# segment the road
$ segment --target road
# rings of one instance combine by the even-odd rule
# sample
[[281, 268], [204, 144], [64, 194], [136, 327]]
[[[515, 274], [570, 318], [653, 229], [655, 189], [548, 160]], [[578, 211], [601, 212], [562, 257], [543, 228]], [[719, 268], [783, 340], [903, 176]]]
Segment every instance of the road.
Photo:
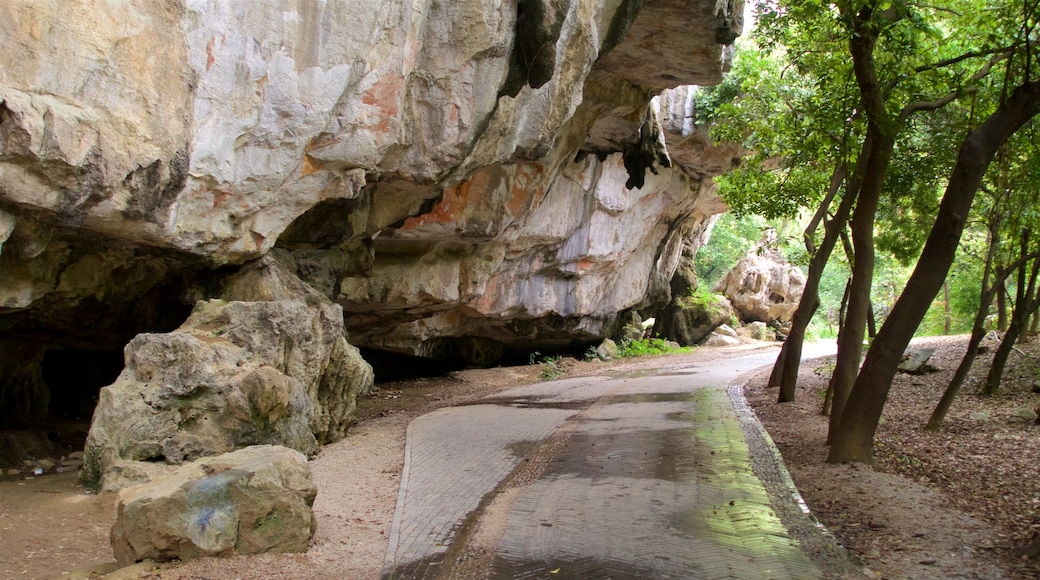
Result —
[[[822, 574], [780, 518], [802, 513], [793, 487], [777, 460], [778, 456], [733, 383], [750, 371], [774, 362], [775, 348], [701, 363], [681, 363], [615, 376], [567, 378], [509, 390], [467, 406], [442, 409], [416, 419], [409, 428], [402, 485], [384, 568], [384, 578], [820, 578]], [[805, 358], [827, 354], [834, 346], [818, 345], [808, 348]]]

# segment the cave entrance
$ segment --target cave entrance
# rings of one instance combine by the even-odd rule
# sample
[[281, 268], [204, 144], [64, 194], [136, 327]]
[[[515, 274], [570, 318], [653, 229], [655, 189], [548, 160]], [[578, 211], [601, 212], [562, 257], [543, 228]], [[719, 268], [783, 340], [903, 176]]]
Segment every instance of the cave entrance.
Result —
[[372, 366], [376, 384], [404, 381], [423, 378], [441, 377], [466, 367], [463, 363], [440, 360], [388, 351], [366, 348], [359, 348], [362, 358]]
[[65, 422], [89, 424], [96, 406], [100, 389], [113, 383], [123, 368], [124, 360], [122, 351], [63, 349], [53, 349], [45, 351], [41, 365], [43, 378], [50, 391], [50, 404], [48, 410], [48, 423]]
[[83, 448], [100, 389], [114, 382], [124, 366], [122, 351], [52, 348], [42, 350], [26, 349], [27, 354], [35, 351], [36, 355], [23, 357], [16, 369], [14, 361], [7, 360], [8, 371], [1, 389], [4, 407], [0, 415], [0, 468], [15, 476], [14, 470], [29, 471], [42, 465], [45, 471], [58, 467], [57, 460]]

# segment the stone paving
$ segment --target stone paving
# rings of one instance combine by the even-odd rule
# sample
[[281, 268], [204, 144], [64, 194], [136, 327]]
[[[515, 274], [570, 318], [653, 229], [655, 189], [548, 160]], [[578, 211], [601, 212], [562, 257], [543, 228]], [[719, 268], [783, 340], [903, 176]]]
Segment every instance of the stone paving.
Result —
[[[384, 578], [448, 578], [464, 551], [467, 540], [507, 481], [514, 488], [501, 519], [484, 577], [498, 578], [819, 578], [821, 573], [786, 530], [753, 468], [739, 417], [725, 388], [744, 372], [770, 362], [776, 351], [710, 363], [661, 369], [653, 376], [619, 378], [587, 377], [545, 382], [507, 391], [469, 406], [443, 409], [416, 419], [409, 428], [404, 474], [384, 569]], [[536, 455], [544, 461], [529, 481], [515, 482], [517, 472]]]

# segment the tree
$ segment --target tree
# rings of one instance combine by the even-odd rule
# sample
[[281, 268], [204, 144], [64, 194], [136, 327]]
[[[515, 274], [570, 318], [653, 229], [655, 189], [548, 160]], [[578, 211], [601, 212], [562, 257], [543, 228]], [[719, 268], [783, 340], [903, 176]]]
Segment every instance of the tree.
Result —
[[1029, 81], [1027, 73], [1026, 80], [1017, 86], [1003, 103], [977, 128], [969, 132], [962, 143], [935, 221], [917, 265], [904, 290], [868, 352], [851, 394], [828, 456], [830, 462], [871, 462], [873, 458], [873, 439], [890, 386], [902, 353], [928, 308], [928, 304], [939, 290], [952, 262], [975, 194], [989, 165], [999, 148], [1017, 131], [1040, 112], [1040, 81]]
[[[741, 46], [740, 58], [730, 79], [741, 79], [709, 95], [705, 100], [710, 114], [703, 120], [716, 120], [713, 132], [716, 138], [739, 141], [753, 153], [738, 171], [723, 178], [720, 191], [736, 212], [754, 211], [774, 218], [792, 216], [805, 206], [814, 205], [818, 208], [802, 234], [809, 263], [806, 286], [770, 380], [771, 385], [781, 384], [780, 401], [792, 400], [797, 379], [797, 364], [787, 365], [786, 361], [799, 361], [805, 332], [819, 305], [819, 284], [839, 234], [847, 225], [863, 170], [848, 171], [849, 164], [857, 162], [854, 152], [862, 131], [862, 118], [855, 114], [857, 94], [846, 60], [838, 49], [842, 40], [840, 28], [828, 13], [812, 7], [793, 6], [795, 17], [773, 5], [759, 14], [762, 23], [752, 37], [757, 46]], [[830, 174], [829, 182], [818, 179], [825, 170]], [[729, 102], [715, 97], [719, 94], [727, 95]], [[817, 233], [822, 223], [824, 235]]]

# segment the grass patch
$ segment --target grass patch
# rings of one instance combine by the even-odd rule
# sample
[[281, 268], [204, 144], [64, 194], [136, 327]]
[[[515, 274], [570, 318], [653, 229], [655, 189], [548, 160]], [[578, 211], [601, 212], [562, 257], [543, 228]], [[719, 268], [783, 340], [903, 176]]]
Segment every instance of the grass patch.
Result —
[[618, 345], [618, 358], [626, 358], [651, 355], [658, 355], [685, 352], [692, 352], [693, 347], [677, 347], [674, 343], [670, 343], [660, 338], [649, 338], [638, 340], [623, 340]]

